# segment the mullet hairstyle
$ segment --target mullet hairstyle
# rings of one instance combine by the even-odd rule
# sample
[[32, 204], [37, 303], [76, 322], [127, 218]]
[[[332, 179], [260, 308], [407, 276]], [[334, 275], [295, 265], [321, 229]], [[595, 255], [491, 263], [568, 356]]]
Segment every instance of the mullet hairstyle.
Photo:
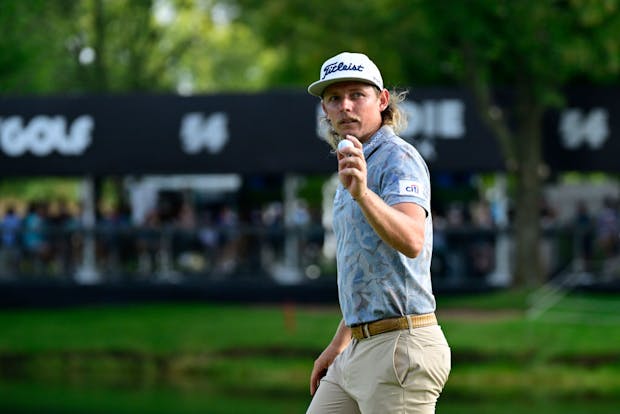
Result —
[[[397, 135], [407, 127], [407, 116], [400, 104], [406, 99], [408, 92], [407, 90], [396, 91], [398, 90], [391, 90], [388, 105], [385, 110], [381, 113], [382, 119], [382, 125], [390, 125]], [[319, 120], [319, 127], [322, 136], [335, 152], [336, 151], [338, 143], [343, 139], [334, 129], [324, 113]], [[376, 88], [377, 93], [379, 93], [378, 89]]]

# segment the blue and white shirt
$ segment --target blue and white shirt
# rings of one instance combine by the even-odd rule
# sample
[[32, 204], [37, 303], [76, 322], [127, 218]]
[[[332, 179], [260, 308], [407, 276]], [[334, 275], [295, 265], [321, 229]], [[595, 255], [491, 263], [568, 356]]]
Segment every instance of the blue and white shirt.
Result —
[[369, 189], [376, 193], [389, 205], [405, 202], [416, 203], [426, 210], [424, 246], [417, 258], [409, 258], [388, 245], [375, 232], [365, 218], [361, 209], [345, 188], [339, 183], [334, 200], [334, 217], [333, 224], [337, 242], [336, 259], [337, 263], [339, 300], [346, 326], [410, 314], [422, 314], [435, 312], [435, 301], [432, 291], [430, 272], [433, 240], [433, 231], [430, 204], [430, 177], [426, 163], [414, 147], [396, 135], [390, 126], [382, 126], [364, 146], [364, 152], [367, 162], [367, 182]]

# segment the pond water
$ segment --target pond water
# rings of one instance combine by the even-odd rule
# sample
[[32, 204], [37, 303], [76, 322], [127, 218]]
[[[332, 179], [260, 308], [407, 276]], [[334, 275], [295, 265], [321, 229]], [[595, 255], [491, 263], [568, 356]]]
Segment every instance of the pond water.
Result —
[[[252, 392], [251, 385], [242, 395], [235, 391], [227, 392], [218, 386], [216, 392], [203, 384], [199, 387], [189, 383], [182, 386], [173, 388], [151, 384], [142, 389], [106, 388], [91, 387], [87, 384], [65, 384], [2, 382], [0, 386], [0, 413], [8, 412], [26, 414], [73, 414], [77, 413], [100, 414], [120, 414], [129, 413], [152, 414], [239, 414], [243, 413], [256, 414], [285, 414], [304, 413], [309, 401], [309, 395], [297, 393], [276, 393]], [[620, 400], [581, 400], [563, 401], [525, 398], [521, 399], [500, 399], [496, 401], [466, 401], [443, 396], [436, 410], [437, 414], [614, 414], [620, 413]]]

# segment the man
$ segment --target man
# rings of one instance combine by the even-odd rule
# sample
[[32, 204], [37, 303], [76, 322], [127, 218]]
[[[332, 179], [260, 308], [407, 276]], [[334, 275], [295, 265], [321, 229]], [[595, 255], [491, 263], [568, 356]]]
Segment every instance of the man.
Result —
[[339, 140], [348, 140], [354, 145], [336, 151], [340, 183], [334, 198], [334, 231], [337, 241], [337, 263], [339, 299], [343, 317], [331, 342], [316, 360], [311, 374], [310, 389], [313, 399], [307, 412], [313, 414], [342, 413], [434, 413], [437, 399], [448, 377], [450, 369], [450, 349], [435, 316], [435, 301], [432, 291], [430, 272], [433, 233], [430, 209], [430, 180], [427, 166], [415, 148], [395, 134], [405, 126], [405, 118], [398, 106], [406, 94], [392, 94], [384, 87], [380, 71], [368, 57], [362, 54], [345, 52], [328, 59], [322, 66], [319, 79], [308, 87], [309, 93], [320, 98], [330, 132], [328, 139], [335, 149]]
[[0, 224], [0, 276], [15, 275], [19, 270], [19, 235], [21, 224], [21, 219], [16, 212], [14, 207], [9, 206]]

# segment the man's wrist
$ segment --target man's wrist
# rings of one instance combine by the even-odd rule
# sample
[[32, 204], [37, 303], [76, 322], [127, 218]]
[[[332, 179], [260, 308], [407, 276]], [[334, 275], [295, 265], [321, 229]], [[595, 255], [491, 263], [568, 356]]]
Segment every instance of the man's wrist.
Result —
[[357, 202], [359, 202], [368, 195], [368, 189], [366, 189], [362, 194], [357, 197], [353, 197], [353, 199]]

